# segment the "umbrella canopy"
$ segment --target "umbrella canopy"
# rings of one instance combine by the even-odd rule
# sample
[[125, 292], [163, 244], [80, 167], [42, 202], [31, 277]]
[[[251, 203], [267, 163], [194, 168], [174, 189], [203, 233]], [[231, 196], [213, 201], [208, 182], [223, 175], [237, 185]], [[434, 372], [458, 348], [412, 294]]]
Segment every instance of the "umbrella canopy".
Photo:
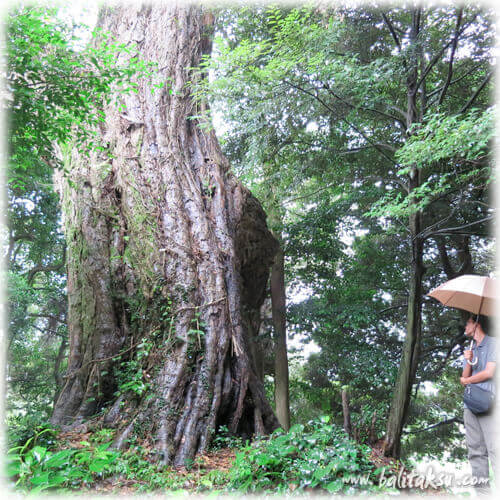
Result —
[[431, 291], [428, 295], [438, 300], [444, 305], [465, 310], [476, 314], [480, 314], [490, 316], [498, 315], [497, 299], [498, 297], [498, 285], [495, 279], [483, 276], [473, 275], [463, 275], [448, 281]]

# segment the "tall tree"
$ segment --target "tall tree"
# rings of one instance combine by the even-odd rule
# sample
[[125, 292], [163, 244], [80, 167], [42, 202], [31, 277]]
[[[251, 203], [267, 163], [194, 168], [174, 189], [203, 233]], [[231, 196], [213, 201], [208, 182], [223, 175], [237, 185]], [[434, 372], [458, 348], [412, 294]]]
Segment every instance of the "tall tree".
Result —
[[[411, 248], [411, 264], [408, 299], [406, 335], [403, 347], [403, 351], [388, 419], [384, 448], [386, 454], [397, 457], [400, 455], [400, 445], [402, 429], [407, 419], [408, 409], [413, 385], [418, 365], [421, 342], [422, 328], [421, 320], [422, 314], [422, 282], [425, 271], [423, 260], [423, 245], [422, 232], [423, 228], [422, 213], [419, 209], [412, 211], [409, 216], [409, 236]], [[411, 10], [411, 26], [408, 31], [408, 42], [410, 47], [403, 61], [406, 77], [407, 96], [406, 117], [406, 131], [411, 130], [414, 125], [422, 120], [424, 109], [418, 106], [420, 69], [422, 62], [420, 39], [422, 9], [418, 7]], [[410, 196], [422, 184], [422, 175], [420, 170], [413, 165], [408, 175], [407, 188]], [[401, 51], [401, 45], [396, 34], [391, 30], [395, 37], [396, 44]]]
[[[68, 372], [51, 420], [55, 424], [76, 424], [104, 409], [103, 422], [118, 429], [114, 446], [121, 447], [133, 433], [151, 437], [162, 463], [182, 464], [207, 447], [218, 425], [227, 425], [232, 432], [247, 435], [269, 432], [279, 424], [266, 398], [251, 355], [252, 319], [264, 300], [265, 288], [278, 244], [266, 227], [265, 215], [258, 201], [234, 176], [214, 134], [202, 117], [208, 106], [194, 97], [192, 87], [204, 74], [196, 69], [203, 55], [210, 53], [213, 16], [209, 10], [194, 6], [122, 6], [101, 10], [99, 24], [122, 44], [137, 43], [142, 59], [156, 62], [159, 69], [154, 81], [138, 79], [136, 94], [122, 96], [120, 107], [109, 105], [104, 108], [105, 120], [98, 129], [106, 149], [85, 158], [68, 148], [62, 151], [72, 181], [59, 180], [68, 250], [68, 325], [70, 338]], [[125, 50], [119, 55], [122, 62], [133, 60], [138, 55]]]
[[[287, 346], [285, 268], [283, 229], [282, 218], [279, 212], [279, 201], [275, 200], [274, 206], [270, 206], [270, 224], [280, 244], [274, 263], [272, 267], [270, 280], [271, 286], [272, 319], [273, 323], [275, 360], [274, 367], [274, 389], [276, 413], [282, 427], [287, 431], [290, 427], [290, 407], [289, 384], [289, 371]], [[277, 198], [273, 195], [272, 199]]]
[[[326, 218], [320, 223], [341, 238], [347, 227], [358, 225], [356, 240], [377, 243], [392, 240], [398, 251], [386, 267], [357, 265], [350, 262], [364, 259], [367, 253], [365, 245], [353, 245], [354, 257], [335, 253], [339, 244], [315, 245], [316, 261], [309, 274], [324, 291], [309, 301], [321, 303], [308, 309], [327, 321], [328, 314], [337, 313], [337, 322], [348, 331], [358, 324], [357, 298], [367, 295], [372, 300], [359, 307], [372, 322], [363, 326], [364, 339], [372, 339], [401, 357], [387, 428], [386, 454], [399, 456], [401, 432], [407, 418], [421, 353], [423, 315], [429, 332], [435, 323], [423, 309], [423, 292], [442, 275], [442, 269], [433, 268], [434, 275], [424, 274], [438, 252], [433, 238], [446, 235], [451, 252], [465, 246], [455, 239], [465, 230], [478, 241], [488, 236], [485, 224], [492, 218], [490, 207], [478, 213], [479, 203], [485, 203], [489, 171], [485, 142], [474, 133], [474, 141], [468, 141], [466, 153], [450, 146], [453, 135], [446, 142], [441, 133], [439, 142], [429, 126], [446, 118], [447, 125], [438, 129], [452, 131], [451, 122], [473, 132], [472, 122], [485, 132], [486, 114], [472, 120], [465, 115], [473, 106], [483, 111], [491, 104], [487, 92], [491, 75], [492, 24], [488, 12], [475, 8], [438, 8], [406, 7], [387, 10], [371, 4], [363, 8], [309, 9], [256, 9], [251, 19], [243, 14], [241, 22], [219, 46], [218, 75], [212, 89], [226, 105], [224, 111], [233, 122], [227, 146], [249, 168], [254, 168], [256, 158], [269, 153], [264, 144], [271, 144], [274, 155], [280, 158], [272, 182], [279, 181], [293, 192], [288, 219], [305, 218], [295, 224], [298, 229], [319, 220], [318, 213], [336, 217], [333, 222]], [[354, 279], [369, 290], [355, 290], [351, 283], [338, 278], [350, 267], [368, 276]], [[436, 144], [451, 154], [421, 161], [421, 153]], [[421, 147], [406, 147], [425, 128], [429, 141], [420, 140]], [[297, 246], [307, 246], [314, 230], [308, 226]], [[369, 252], [370, 258], [385, 259], [386, 246]], [[301, 264], [310, 256], [304, 250], [295, 269], [305, 277]], [[339, 296], [345, 296], [344, 309], [332, 305]], [[393, 341], [384, 342], [378, 333], [382, 328]], [[379, 269], [383, 282], [368, 279]], [[339, 267], [330, 271], [324, 264], [337, 261]], [[406, 332], [401, 343], [393, 331]], [[308, 321], [315, 332], [319, 330], [312, 319]], [[340, 288], [347, 285], [350, 297]], [[371, 223], [366, 220], [367, 215], [375, 216]], [[263, 20], [256, 26], [256, 14]]]
[[[407, 100], [405, 111], [406, 123], [405, 132], [407, 137], [411, 137], [429, 114], [429, 94], [436, 96], [434, 102], [438, 110], [442, 109], [452, 78], [458, 43], [464, 39], [464, 34], [473, 22], [478, 13], [474, 13], [465, 20], [462, 6], [446, 16], [446, 23], [451, 27], [450, 34], [434, 47], [430, 42], [428, 25], [436, 14], [421, 7], [409, 8], [409, 18], [407, 24], [399, 23], [398, 32], [386, 13], [382, 13], [383, 19], [400, 55], [405, 77]], [[428, 227], [430, 223], [426, 208], [421, 206], [421, 196], [416, 195], [434, 174], [432, 170], [422, 168], [416, 156], [407, 168], [399, 171], [405, 175], [409, 218], [409, 238], [411, 246], [411, 265], [408, 300], [406, 334], [403, 346], [403, 351], [388, 419], [384, 447], [386, 455], [400, 457], [401, 436], [407, 419], [412, 390], [420, 360], [420, 352], [422, 344], [422, 322], [423, 280], [426, 269], [424, 262], [424, 246], [429, 233]], [[462, 114], [470, 108], [490, 78], [492, 72], [487, 72], [485, 79], [468, 100], [457, 109], [453, 109], [453, 114]], [[436, 83], [430, 75], [438, 61], [444, 66], [445, 79]], [[431, 59], [425, 55], [426, 49], [432, 47], [434, 53]], [[402, 37], [406, 38], [406, 47], [403, 46]], [[437, 190], [437, 194], [442, 195], [443, 189]], [[444, 56], [449, 48], [447, 62]], [[470, 226], [475, 225], [478, 221], [471, 221]], [[452, 172], [456, 173], [456, 169], [452, 167]]]

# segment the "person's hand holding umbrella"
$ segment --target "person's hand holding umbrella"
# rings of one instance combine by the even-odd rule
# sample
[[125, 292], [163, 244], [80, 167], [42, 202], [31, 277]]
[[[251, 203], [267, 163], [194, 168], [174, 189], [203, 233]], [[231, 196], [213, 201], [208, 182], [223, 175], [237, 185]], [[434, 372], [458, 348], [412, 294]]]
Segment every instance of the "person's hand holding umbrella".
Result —
[[[467, 362], [471, 365], [473, 366], [477, 363], [477, 359], [473, 361], [473, 351], [470, 349], [468, 349], [464, 351], [464, 357]], [[466, 377], [460, 377], [460, 382], [465, 388], [466, 384], [467, 386]]]
[[[496, 355], [495, 350], [496, 342], [483, 331], [484, 319], [480, 315], [492, 316], [497, 314], [497, 281], [491, 278], [472, 275], [464, 275], [447, 282], [428, 293], [445, 305], [465, 310], [475, 314], [476, 318], [470, 317], [465, 326], [465, 335], [472, 340], [470, 346], [464, 353], [465, 361], [460, 382], [465, 387], [463, 400], [464, 404], [464, 422], [468, 455], [472, 473], [478, 493], [489, 493], [489, 471], [490, 465], [495, 469], [494, 458], [497, 454], [495, 439], [497, 425], [493, 413], [495, 394], [494, 376], [496, 367]], [[475, 339], [478, 345], [476, 349], [477, 357], [473, 359], [473, 344]]]
[[[431, 291], [428, 295], [438, 300], [444, 305], [465, 310], [477, 315], [494, 316], [497, 312], [497, 306], [498, 288], [496, 279], [483, 276], [473, 275], [463, 275], [448, 281]], [[475, 329], [468, 334], [466, 326], [466, 336], [471, 337], [471, 343], [469, 349], [464, 352], [464, 356], [468, 363], [473, 366], [477, 363], [477, 359], [473, 360], [472, 351]]]

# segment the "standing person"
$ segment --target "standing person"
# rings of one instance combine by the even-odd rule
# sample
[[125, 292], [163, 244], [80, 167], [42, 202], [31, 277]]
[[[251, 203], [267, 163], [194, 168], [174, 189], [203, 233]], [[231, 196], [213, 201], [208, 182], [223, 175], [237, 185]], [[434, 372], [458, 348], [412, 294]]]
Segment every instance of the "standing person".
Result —
[[[496, 444], [496, 431], [493, 410], [482, 414], [474, 414], [464, 402], [464, 421], [469, 460], [471, 467], [477, 493], [482, 494], [490, 492], [489, 477], [489, 463], [496, 474], [495, 466], [496, 462], [495, 448]], [[470, 339], [474, 339], [475, 345], [472, 349], [464, 351], [464, 366], [460, 381], [462, 385], [476, 384], [481, 388], [495, 393], [495, 384], [494, 377], [496, 365], [496, 340], [485, 333], [484, 329], [487, 329], [487, 320], [484, 316], [469, 317], [465, 327], [465, 335]]]

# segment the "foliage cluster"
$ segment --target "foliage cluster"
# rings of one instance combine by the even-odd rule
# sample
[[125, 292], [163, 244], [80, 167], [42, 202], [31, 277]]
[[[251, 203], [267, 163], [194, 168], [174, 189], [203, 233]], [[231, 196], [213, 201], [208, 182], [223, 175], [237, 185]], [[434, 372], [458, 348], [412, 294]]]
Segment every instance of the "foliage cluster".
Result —
[[[362, 490], [377, 491], [376, 480], [378, 472], [369, 458], [371, 450], [368, 446], [358, 444], [349, 438], [342, 429], [329, 423], [329, 417], [325, 416], [304, 425], [300, 424], [293, 425], [287, 433], [280, 429], [276, 430], [268, 438], [258, 439], [242, 448], [236, 455], [236, 459], [231, 470], [228, 488], [244, 493], [272, 490], [279, 493], [300, 492], [315, 490], [333, 493], [358, 494]], [[361, 476], [370, 477], [366, 484], [355, 483], [352, 478]]]
[[[436, 381], [432, 392], [425, 394], [421, 390], [411, 402], [412, 410], [402, 442], [405, 451], [404, 459], [416, 460], [420, 457], [448, 462], [453, 461], [463, 461], [467, 459], [467, 449], [464, 442], [464, 432], [461, 423], [463, 416], [457, 409], [456, 397], [463, 395], [463, 388], [457, 379], [458, 369], [454, 366], [448, 366], [443, 372], [441, 377]], [[443, 445], [446, 445], [448, 451], [446, 458], [443, 458]]]
[[36, 180], [40, 175], [39, 170], [50, 173], [54, 164], [54, 141], [63, 144], [75, 136], [77, 146], [88, 151], [89, 144], [101, 148], [93, 139], [96, 125], [104, 119], [103, 105], [119, 100], [122, 94], [138, 91], [135, 79], [139, 74], [148, 77], [152, 75], [152, 66], [135, 57], [125, 67], [116, 62], [120, 52], [131, 53], [135, 47], [116, 43], [109, 34], [96, 27], [92, 35], [93, 40], [100, 39], [100, 44], [91, 44], [81, 47], [81, 42], [73, 27], [68, 25], [57, 16], [57, 10], [31, 6], [19, 8], [10, 14], [7, 33], [8, 65], [8, 89], [10, 94], [9, 163], [12, 167], [9, 176], [9, 185], [13, 188], [23, 187], [33, 173]]
[[211, 447], [212, 450], [216, 450], [224, 448], [235, 448], [237, 449], [243, 447], [243, 439], [239, 436], [232, 434], [228, 429], [227, 425], [221, 425], [218, 429], [212, 442]]
[[495, 107], [491, 106], [482, 112], [475, 108], [464, 116], [456, 115], [448, 116], [442, 113], [430, 114], [425, 118], [425, 122], [416, 127], [404, 146], [397, 151], [396, 156], [402, 168], [397, 172], [402, 175], [407, 174], [416, 165], [426, 176], [426, 180], [407, 197], [395, 193], [391, 191], [375, 202], [368, 213], [373, 216], [382, 216], [390, 214], [397, 216], [404, 216], [416, 210], [423, 210], [454, 191], [458, 191], [468, 185], [474, 189], [483, 188], [493, 181], [492, 164], [487, 160], [491, 153], [491, 144], [494, 134], [494, 117]]
[[11, 481], [10, 485], [19, 492], [34, 494], [44, 491], [62, 493], [76, 490], [85, 491], [95, 491], [103, 480], [113, 477], [118, 487], [125, 481], [139, 492], [149, 492], [157, 490], [168, 490], [179, 491], [186, 490], [202, 492], [213, 489], [223, 489], [228, 480], [228, 473], [220, 470], [204, 470], [198, 458], [182, 472], [164, 467], [150, 459], [151, 451], [137, 443], [135, 439], [129, 440], [129, 448], [123, 452], [110, 448], [114, 430], [104, 428], [93, 433], [88, 441], [80, 441], [76, 447], [58, 438], [56, 430], [46, 424], [41, 426], [25, 442], [9, 449], [7, 457], [7, 475]]
[[103, 477], [111, 472], [113, 464], [120, 453], [108, 449], [111, 443], [97, 444], [93, 446], [88, 442], [84, 441], [80, 442], [81, 448], [50, 450], [48, 446], [43, 446], [33, 443], [45, 433], [53, 433], [52, 429], [46, 428], [29, 439], [24, 445], [11, 448], [8, 452], [7, 458], [8, 462], [7, 475], [15, 479], [15, 486], [19, 491], [35, 493], [51, 489], [56, 489], [61, 492], [88, 487], [99, 477]]

